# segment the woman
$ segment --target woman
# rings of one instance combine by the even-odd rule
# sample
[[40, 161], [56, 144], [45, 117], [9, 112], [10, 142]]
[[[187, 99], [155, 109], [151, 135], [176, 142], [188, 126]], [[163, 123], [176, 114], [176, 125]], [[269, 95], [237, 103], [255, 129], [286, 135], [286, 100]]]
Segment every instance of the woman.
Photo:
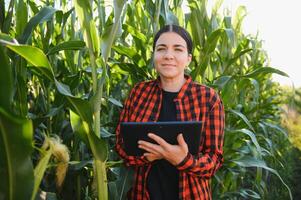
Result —
[[169, 144], [159, 137], [154, 134], [148, 134], [158, 144], [154, 144], [143, 141], [138, 142], [139, 148], [144, 149], [147, 153], [140, 157], [134, 156], [127, 156], [123, 148], [123, 141], [119, 134], [120, 126], [118, 125], [116, 131], [117, 142], [116, 147], [118, 153], [124, 159], [126, 166], [133, 166], [135, 170], [134, 184], [131, 190], [128, 194], [128, 199], [141, 200], [147, 199], [162, 200], [190, 199], [201, 200], [212, 199], [210, 184], [210, 179], [220, 167], [223, 161], [222, 151], [224, 128], [224, 110], [221, 100], [214, 90], [208, 87], [193, 82], [189, 76], [184, 74], [184, 69], [188, 66], [191, 61], [192, 55], [192, 41], [188, 32], [184, 29], [175, 25], [166, 25], [155, 35], [153, 47], [154, 55], [154, 64], [159, 76], [156, 80], [138, 83], [131, 91], [120, 116], [120, 122], [132, 121], [136, 122], [159, 121], [204, 121], [203, 129], [204, 135], [201, 139], [201, 143], [198, 156], [192, 156], [188, 151], [187, 145], [183, 138], [182, 133], [177, 136], [178, 145], [173, 145]]

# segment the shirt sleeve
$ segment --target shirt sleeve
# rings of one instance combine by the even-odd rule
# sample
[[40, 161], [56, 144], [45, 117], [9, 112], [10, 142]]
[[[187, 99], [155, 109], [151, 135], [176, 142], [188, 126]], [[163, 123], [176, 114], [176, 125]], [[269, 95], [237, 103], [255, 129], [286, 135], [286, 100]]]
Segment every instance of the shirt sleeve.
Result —
[[124, 161], [125, 165], [130, 166], [141, 166], [149, 163], [145, 156], [128, 156], [124, 150], [123, 140], [120, 134], [120, 123], [123, 122], [128, 122], [130, 118], [131, 108], [131, 103], [134, 101], [132, 101], [135, 94], [135, 89], [134, 87], [131, 91], [129, 96], [125, 102], [124, 106], [120, 114], [119, 121], [115, 132], [116, 134], [116, 150], [117, 152]]
[[184, 171], [193, 176], [200, 176], [206, 178], [211, 178], [215, 173], [221, 166], [223, 162], [223, 151], [224, 129], [224, 108], [221, 100], [217, 97], [215, 102], [211, 108], [209, 113], [206, 118], [205, 127], [205, 138], [204, 149], [198, 156], [194, 156], [189, 153], [182, 162], [177, 165], [178, 170]]

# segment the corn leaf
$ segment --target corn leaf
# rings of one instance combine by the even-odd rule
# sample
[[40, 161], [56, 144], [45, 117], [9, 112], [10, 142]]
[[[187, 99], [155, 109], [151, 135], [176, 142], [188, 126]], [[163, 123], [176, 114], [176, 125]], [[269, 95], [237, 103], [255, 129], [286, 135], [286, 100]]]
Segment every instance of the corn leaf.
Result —
[[103, 35], [101, 39], [101, 49], [105, 64], [107, 60], [109, 55], [110, 55], [111, 48], [115, 39], [117, 31], [117, 30], [121, 28], [121, 24], [120, 21], [122, 12], [125, 6], [125, 2], [127, 1], [121, 0], [114, 0], [114, 12], [115, 22], [112, 27], [110, 31], [111, 32], [105, 32], [107, 33]]
[[56, 46], [51, 48], [47, 53], [47, 55], [54, 54], [60, 51], [65, 50], [79, 50], [84, 48], [85, 46], [85, 42], [81, 41], [66, 41], [68, 42], [64, 42], [57, 45]]
[[97, 160], [104, 161], [107, 159], [107, 155], [108, 147], [104, 139], [99, 138], [94, 134], [92, 130], [89, 126], [87, 122], [86, 122], [78, 115], [74, 112], [70, 110], [71, 118], [71, 122], [73, 131], [77, 134], [82, 141], [88, 144], [93, 152], [93, 154]]
[[21, 44], [26, 44], [33, 31], [36, 27], [38, 25], [44, 22], [51, 20], [53, 16], [57, 10], [51, 7], [45, 7], [41, 9], [35, 16], [31, 18], [24, 29], [24, 31], [22, 35], [19, 40]]
[[81, 119], [89, 124], [89, 126], [92, 126], [93, 119], [92, 116], [92, 109], [91, 104], [87, 101], [76, 97], [72, 97], [68, 96], [67, 97], [69, 104], [68, 106], [76, 113], [81, 117]]
[[33, 187], [34, 181], [33, 183], [34, 176], [32, 163], [31, 158], [32, 148], [32, 144], [33, 130], [31, 121], [24, 119], [22, 119], [7, 112], [0, 106], [0, 158], [0, 176], [3, 178], [0, 182], [0, 189], [1, 199], [13, 200], [18, 199], [29, 199], [31, 195]]
[[114, 98], [110, 97], [109, 96], [108, 101], [109, 101], [113, 104], [117, 106], [122, 108], [123, 106], [121, 102]]
[[277, 176], [285, 187], [287, 188], [289, 195], [289, 196], [291, 200], [293, 199], [291, 191], [287, 184], [285, 183], [277, 171], [267, 166], [265, 162], [264, 161], [253, 157], [246, 156], [236, 160], [233, 160], [231, 161], [242, 167], [257, 167], [265, 169], [270, 172]]
[[74, 3], [75, 3], [75, 7], [76, 13], [79, 18], [81, 25], [83, 28], [85, 40], [88, 46], [92, 48], [95, 55], [99, 55], [100, 49], [100, 44], [98, 35], [98, 31], [96, 27], [95, 23], [93, 19], [92, 13], [92, 9], [89, 1], [87, 1], [75, 0]]
[[260, 195], [254, 191], [250, 189], [242, 189], [238, 192], [242, 197], [247, 198], [251, 197], [255, 199], [260, 199]]
[[237, 129], [239, 130], [234, 130], [230, 132], [237, 133], [243, 133], [249, 136], [251, 139], [253, 143], [256, 147], [257, 151], [260, 157], [261, 155], [261, 148], [254, 133], [251, 131], [247, 129]]
[[141, 42], [145, 44], [146, 42], [147, 44], [147, 40], [146, 35], [145, 35], [138, 30], [134, 27], [129, 24], [123, 24], [122, 27], [124, 31], [130, 34], [134, 37], [140, 40], [141, 40]]
[[5, 7], [3, 7], [3, 10], [0, 10], [3, 12], [3, 16], [2, 16], [4, 20], [1, 29], [2, 27], [2, 32], [5, 33], [9, 33], [9, 30], [12, 24], [13, 17], [13, 13], [15, 1], [11, 0], [9, 4], [8, 9], [6, 15], [6, 16], [4, 19], [5, 13]]
[[265, 76], [263, 75], [275, 73], [286, 77], [289, 77], [286, 73], [282, 71], [275, 68], [269, 67], [261, 67], [251, 72], [246, 74], [245, 76], [244, 74], [244, 77], [253, 78], [255, 78], [259, 76], [260, 75]]
[[13, 82], [12, 71], [8, 61], [8, 59], [5, 53], [4, 48], [4, 47], [0, 45], [0, 66], [1, 70], [0, 77], [0, 106], [5, 109], [7, 110], [11, 110], [10, 105], [12, 101], [13, 97]]
[[72, 94], [69, 86], [65, 84], [60, 82], [55, 79], [55, 83], [56, 87], [60, 93], [66, 96], [70, 97], [74, 97]]
[[17, 5], [16, 20], [16, 32], [17, 36], [20, 36], [22, 33], [26, 25], [28, 16], [28, 12], [26, 4], [24, 0], [19, 0]]
[[0, 29], [2, 29], [3, 21], [4, 23], [5, 13], [5, 1], [0, 1]]
[[42, 72], [49, 80], [53, 80], [53, 74], [51, 66], [46, 56], [41, 49], [40, 49], [36, 47], [26, 45], [22, 45], [8, 44], [7, 47], [13, 51], [21, 56], [32, 65], [39, 68]]
[[72, 129], [76, 136], [78, 136], [87, 146], [91, 146], [89, 144], [87, 133], [91, 130], [89, 130], [89, 125], [81, 119], [79, 115], [78, 115], [74, 112], [71, 109], [70, 112], [70, 120]]
[[49, 150], [45, 151], [42, 155], [43, 155], [40, 159], [37, 165], [34, 170], [34, 178], [35, 176], [34, 183], [34, 187], [31, 199], [32, 200], [36, 199], [36, 196], [40, 185], [43, 178], [45, 172], [48, 166], [49, 161], [51, 156], [53, 152], [52, 153], [52, 149], [50, 146]]
[[204, 50], [203, 50], [205, 53], [207, 55], [213, 52], [215, 49], [217, 45], [218, 41], [222, 35], [223, 33], [224, 35], [225, 31], [224, 29], [218, 29], [216, 30], [210, 34], [207, 40], [206, 41], [204, 48]]
[[251, 123], [249, 121], [247, 117], [242, 113], [238, 111], [231, 109], [229, 111], [237, 116], [239, 116], [248, 126], [253, 132], [255, 132], [253, 127]]

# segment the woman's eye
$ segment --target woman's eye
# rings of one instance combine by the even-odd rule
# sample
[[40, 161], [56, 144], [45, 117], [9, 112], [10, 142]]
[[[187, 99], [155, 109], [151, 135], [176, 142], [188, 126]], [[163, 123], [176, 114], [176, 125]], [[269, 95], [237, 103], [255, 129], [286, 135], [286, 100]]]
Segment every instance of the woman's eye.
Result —
[[179, 48], [176, 48], [175, 51], [182, 52], [183, 50]]
[[157, 51], [163, 51], [165, 49], [163, 48], [158, 48]]

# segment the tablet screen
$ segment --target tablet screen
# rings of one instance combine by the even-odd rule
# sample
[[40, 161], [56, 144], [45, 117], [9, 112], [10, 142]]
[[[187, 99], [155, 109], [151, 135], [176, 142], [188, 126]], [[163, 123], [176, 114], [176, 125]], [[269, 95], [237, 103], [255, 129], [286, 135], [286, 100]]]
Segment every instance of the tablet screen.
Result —
[[145, 151], [142, 149], [138, 148], [138, 141], [143, 140], [154, 143], [156, 142], [147, 136], [148, 133], [153, 133], [159, 136], [169, 143], [172, 144], [178, 144], [177, 139], [177, 135], [181, 133], [183, 134], [184, 139], [188, 146], [190, 154], [197, 155], [199, 149], [202, 131], [202, 121], [165, 121], [163, 122], [122, 122], [120, 125], [120, 133], [123, 139], [124, 143], [124, 149], [128, 155], [137, 156], [142, 156]]

